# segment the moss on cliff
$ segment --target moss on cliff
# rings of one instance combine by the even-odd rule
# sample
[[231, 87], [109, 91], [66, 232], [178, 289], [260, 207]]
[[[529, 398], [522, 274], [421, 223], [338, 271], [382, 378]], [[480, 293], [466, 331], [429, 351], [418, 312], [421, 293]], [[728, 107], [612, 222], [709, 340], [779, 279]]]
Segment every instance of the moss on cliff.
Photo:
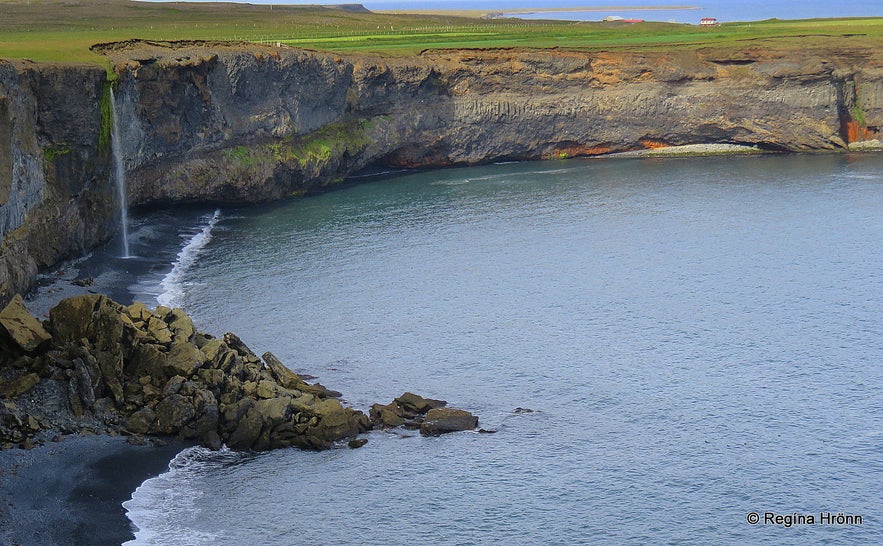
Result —
[[113, 81], [107, 80], [104, 85], [99, 100], [100, 124], [98, 143], [98, 150], [101, 155], [106, 155], [110, 153], [111, 149], [113, 122], [113, 108], [111, 92]]
[[274, 157], [279, 157], [287, 161], [294, 160], [302, 166], [320, 166], [328, 163], [333, 156], [348, 153], [359, 153], [369, 142], [366, 129], [369, 123], [363, 120], [357, 120], [348, 122], [340, 122], [327, 125], [307, 135], [289, 143], [277, 143], [273, 145]]
[[852, 106], [849, 110], [852, 120], [862, 127], [866, 126], [866, 119], [865, 114], [863, 110], [858, 104]]
[[45, 159], [49, 162], [53, 161], [58, 157], [69, 154], [71, 151], [70, 147], [67, 144], [63, 143], [62, 144], [50, 146], [45, 147], [43, 151]]
[[357, 154], [370, 143], [366, 129], [370, 126], [370, 122], [360, 120], [347, 122], [340, 122], [327, 125], [311, 133], [297, 137], [289, 136], [279, 140], [255, 146], [240, 145], [224, 151], [224, 156], [234, 167], [249, 170], [264, 167], [272, 167], [279, 164], [288, 164], [304, 170], [320, 170], [329, 164], [334, 158], [347, 154]]

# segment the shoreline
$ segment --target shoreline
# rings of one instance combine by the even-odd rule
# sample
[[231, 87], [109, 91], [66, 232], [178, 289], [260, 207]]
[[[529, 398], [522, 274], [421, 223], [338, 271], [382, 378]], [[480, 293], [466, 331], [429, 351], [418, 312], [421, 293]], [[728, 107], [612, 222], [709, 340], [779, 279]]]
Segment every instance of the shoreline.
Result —
[[131, 524], [122, 505], [145, 480], [167, 471], [170, 460], [190, 444], [174, 440], [159, 447], [131, 445], [121, 436], [65, 436], [58, 442], [50, 441], [31, 450], [15, 449], [0, 451], [0, 543], [12, 545], [44, 546], [120, 544], [134, 538]]

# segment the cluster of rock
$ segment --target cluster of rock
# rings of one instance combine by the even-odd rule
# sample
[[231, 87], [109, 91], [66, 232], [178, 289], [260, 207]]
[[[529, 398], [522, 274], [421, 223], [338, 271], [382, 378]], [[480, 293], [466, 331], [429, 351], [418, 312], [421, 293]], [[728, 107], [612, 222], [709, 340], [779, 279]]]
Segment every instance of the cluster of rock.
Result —
[[[184, 311], [161, 306], [152, 311], [139, 302], [126, 307], [101, 295], [84, 295], [63, 300], [50, 310], [46, 323], [31, 316], [18, 296], [0, 314], [0, 446], [27, 445], [36, 434], [45, 429], [73, 432], [86, 430], [99, 433], [169, 436], [195, 440], [215, 450], [224, 444], [232, 449], [260, 451], [291, 446], [322, 450], [373, 428], [397, 426], [419, 419], [427, 434], [475, 428], [478, 418], [459, 416], [460, 428], [453, 427], [453, 410], [441, 407], [445, 404], [407, 393], [381, 411], [375, 419], [339, 403], [339, 393], [306, 381], [268, 352], [259, 358], [236, 336], [227, 332], [221, 339], [197, 331]], [[365, 443], [361, 440], [350, 444], [354, 448]], [[402, 415], [398, 424], [392, 415]]]
[[419, 429], [422, 435], [439, 435], [443, 433], [475, 429], [478, 424], [478, 418], [466, 411], [452, 408], [446, 408], [446, 402], [441, 400], [427, 399], [413, 393], [407, 392], [386, 405], [376, 404], [372, 405], [369, 413], [371, 421], [375, 427], [380, 428], [402, 427], [410, 429]]

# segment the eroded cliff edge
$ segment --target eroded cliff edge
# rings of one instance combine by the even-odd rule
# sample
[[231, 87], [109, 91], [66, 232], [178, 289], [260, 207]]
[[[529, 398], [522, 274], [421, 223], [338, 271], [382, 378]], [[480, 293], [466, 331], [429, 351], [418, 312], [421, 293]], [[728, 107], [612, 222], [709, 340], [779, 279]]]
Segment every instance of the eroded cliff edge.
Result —
[[[867, 49], [807, 49], [799, 51], [707, 50], [667, 52], [577, 52], [558, 50], [492, 50], [428, 51], [416, 57], [384, 58], [339, 55], [245, 44], [151, 43], [136, 41], [98, 47], [116, 64], [116, 98], [132, 205], [195, 202], [257, 202], [299, 195], [334, 184], [357, 170], [375, 164], [419, 167], [461, 165], [503, 160], [572, 157], [695, 143], [732, 143], [783, 151], [843, 151], [856, 142], [876, 140], [883, 125], [883, 52]], [[99, 69], [0, 63], [0, 193], [3, 245], [0, 267], [0, 302], [28, 287], [37, 269], [78, 253], [110, 235], [115, 226], [115, 198], [108, 167], [109, 87]]]
[[7, 302], [13, 295], [31, 288], [37, 272], [63, 259], [83, 253], [108, 238], [117, 228], [116, 213], [117, 203], [110, 178], [110, 128], [107, 75], [103, 69], [88, 65], [56, 65], [25, 62], [7, 62], [0, 60], [0, 236], [0, 302]]

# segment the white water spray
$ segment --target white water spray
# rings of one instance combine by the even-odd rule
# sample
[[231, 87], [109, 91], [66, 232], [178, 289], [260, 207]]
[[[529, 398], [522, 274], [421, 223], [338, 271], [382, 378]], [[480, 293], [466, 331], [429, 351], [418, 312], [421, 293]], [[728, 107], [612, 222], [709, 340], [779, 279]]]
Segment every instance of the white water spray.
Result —
[[110, 97], [112, 117], [112, 129], [111, 140], [116, 182], [120, 201], [120, 218], [122, 234], [123, 248], [123, 258], [130, 258], [128, 235], [128, 213], [127, 194], [125, 174], [125, 167], [123, 162], [121, 134], [113, 89], [111, 88], [110, 93]]

